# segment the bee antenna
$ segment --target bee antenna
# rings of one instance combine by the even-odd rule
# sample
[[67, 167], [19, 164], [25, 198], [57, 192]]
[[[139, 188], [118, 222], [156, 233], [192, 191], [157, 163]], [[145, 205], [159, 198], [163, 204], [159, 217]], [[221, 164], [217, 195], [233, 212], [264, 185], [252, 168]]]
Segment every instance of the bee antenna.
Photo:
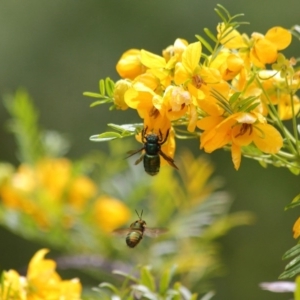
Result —
[[142, 209], [140, 216], [139, 214], [136, 209], [135, 211], [139, 219], [142, 219], [143, 211]]

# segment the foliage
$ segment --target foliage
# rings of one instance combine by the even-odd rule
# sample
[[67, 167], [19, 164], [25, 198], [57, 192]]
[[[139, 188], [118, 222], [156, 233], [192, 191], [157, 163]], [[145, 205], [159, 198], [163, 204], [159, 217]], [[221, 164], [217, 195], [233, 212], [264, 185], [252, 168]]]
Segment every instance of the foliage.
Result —
[[[122, 276], [125, 278], [124, 283], [121, 288], [119, 288], [111, 284], [105, 282], [100, 284], [98, 289], [93, 289], [101, 295], [101, 299], [113, 299], [117, 300], [126, 299], [141, 299], [160, 300], [158, 299], [175, 300], [179, 299], [186, 300], [197, 300], [197, 294], [193, 294], [184, 286], [178, 281], [171, 285], [176, 268], [175, 266], [165, 270], [161, 276], [159, 282], [155, 282], [155, 278], [151, 269], [149, 266], [144, 266], [139, 268], [140, 273], [139, 278], [122, 272], [115, 271], [114, 273]], [[203, 296], [200, 300], [209, 300], [215, 294], [212, 291]], [[134, 284], [130, 284], [131, 281]]]

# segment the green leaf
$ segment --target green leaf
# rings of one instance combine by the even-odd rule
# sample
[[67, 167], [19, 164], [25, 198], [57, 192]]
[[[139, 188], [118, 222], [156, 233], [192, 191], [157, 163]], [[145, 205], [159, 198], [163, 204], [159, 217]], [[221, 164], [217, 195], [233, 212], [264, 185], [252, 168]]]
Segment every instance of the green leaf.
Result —
[[215, 36], [208, 28], [204, 28], [204, 31], [209, 38], [216, 43], [218, 42], [217, 38]]
[[118, 289], [112, 284], [105, 282], [102, 283], [98, 285], [100, 286], [98, 287], [102, 288], [106, 288], [110, 290], [115, 294], [118, 295], [119, 293]]
[[290, 249], [283, 255], [282, 259], [285, 260], [290, 258], [298, 254], [300, 254], [300, 244], [299, 244], [295, 246]]
[[138, 131], [142, 130], [143, 126], [142, 124], [138, 123], [132, 124], [128, 124], [118, 125], [113, 123], [109, 123], [108, 126], [113, 129], [125, 133], [123, 132], [128, 132], [129, 134], [127, 135], [132, 135], [136, 133]]
[[115, 270], [111, 273], [115, 274], [125, 277], [125, 278], [130, 280], [136, 283], [139, 283], [139, 280], [135, 277], [122, 271], [116, 270]]
[[150, 291], [156, 292], [155, 291], [155, 285], [154, 278], [150, 271], [150, 267], [148, 266], [146, 266], [141, 268], [141, 281], [140, 279], [141, 284], [142, 284], [150, 289]]
[[241, 92], [237, 92], [235, 93], [231, 96], [229, 100], [229, 104], [232, 105], [238, 100], [241, 94]]
[[105, 83], [106, 93], [109, 97], [113, 97], [114, 89], [114, 85], [115, 85], [113, 81], [108, 77], [105, 79]]
[[298, 194], [292, 201], [292, 202], [285, 207], [285, 210], [292, 208], [293, 208], [300, 205], [300, 194]]
[[245, 112], [249, 112], [253, 111], [256, 107], [260, 105], [260, 102], [256, 102], [252, 104], [247, 108], [246, 108]]
[[258, 162], [263, 168], [267, 168], [268, 164], [263, 160], [259, 160]]
[[204, 38], [199, 35], [196, 35], [196, 37], [207, 50], [211, 53], [213, 52], [213, 48], [211, 46]]
[[[203, 296], [200, 300], [210, 300], [215, 294], [215, 292], [213, 291], [211, 291], [209, 292]], [[192, 296], [192, 299], [190, 300], [195, 299], [195, 300], [198, 298], [193, 298]], [[194, 297], [195, 294], [193, 294]]]
[[292, 260], [286, 265], [285, 270], [291, 269], [292, 268], [300, 262], [300, 256], [298, 256]]
[[[103, 104], [113, 102], [113, 99], [108, 98], [104, 97], [107, 99], [95, 101], [91, 104], [90, 103], [90, 107], [92, 107]], [[102, 97], [103, 99], [103, 96]]]
[[299, 263], [292, 268], [290, 268], [282, 273], [281, 275], [280, 273], [279, 279], [284, 279], [293, 277], [300, 273], [300, 265]]
[[299, 167], [297, 166], [292, 166], [288, 168], [291, 173], [295, 175], [299, 175], [300, 173]]
[[104, 96], [105, 94], [105, 83], [103, 79], [102, 78], [99, 82], [99, 86], [100, 94]]
[[102, 99], [103, 97], [104, 96], [98, 93], [88, 92], [84, 92], [83, 95], [86, 96], [94, 98], [98, 98]]
[[168, 288], [176, 270], [176, 266], [174, 264], [172, 267], [164, 271], [164, 272], [161, 278], [159, 286], [159, 290], [161, 295], [164, 295], [168, 289]]
[[123, 138], [124, 137], [120, 134], [116, 132], [106, 132], [98, 135], [94, 135], [90, 137], [90, 140], [94, 142], [104, 142], [112, 140], [119, 138]]
[[[216, 8], [215, 10], [216, 12], [224, 23], [226, 24], [227, 23], [227, 19], [222, 13], [219, 9]], [[223, 9], [227, 12], [227, 14], [228, 16], [228, 12], [224, 9], [226, 8], [220, 7]]]
[[39, 127], [38, 121], [39, 115], [37, 110], [34, 105], [33, 101], [27, 91], [23, 89], [18, 89], [14, 95], [4, 95], [4, 104], [12, 118], [8, 121], [8, 128], [14, 135], [18, 144], [18, 148], [19, 152], [18, 155], [20, 160], [24, 163], [34, 164], [38, 159], [45, 155], [46, 150], [42, 142], [42, 131]]

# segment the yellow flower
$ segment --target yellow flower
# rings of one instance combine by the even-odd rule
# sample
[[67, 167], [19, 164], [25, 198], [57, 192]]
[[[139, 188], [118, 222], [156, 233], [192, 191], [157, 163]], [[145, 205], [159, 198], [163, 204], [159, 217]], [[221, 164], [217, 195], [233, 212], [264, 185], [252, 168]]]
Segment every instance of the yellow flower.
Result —
[[219, 25], [218, 23], [217, 29], [218, 35], [217, 33], [217, 38], [222, 45], [229, 49], [237, 49], [244, 48], [248, 47], [247, 41], [247, 37], [242, 35], [236, 30], [231, 27], [229, 28], [225, 28], [225, 24], [224, 23], [220, 23]]
[[123, 54], [117, 64], [116, 67], [118, 74], [123, 78], [131, 79], [132, 80], [139, 75], [144, 73], [146, 70], [145, 66], [141, 63], [140, 56], [140, 50], [134, 49], [130, 49]]
[[34, 255], [29, 264], [26, 278], [28, 282], [28, 293], [27, 300], [37, 300], [41, 299], [45, 300], [60, 299], [66, 299], [79, 300], [81, 292], [81, 285], [78, 279], [67, 281], [63, 281], [56, 271], [56, 264], [53, 260], [45, 259], [44, 256], [50, 251], [47, 249], [41, 249]]
[[239, 74], [244, 66], [244, 60], [237, 54], [232, 53], [225, 49], [224, 50], [220, 52], [210, 65], [211, 68], [214, 68], [219, 70], [222, 77], [222, 79], [227, 81], [232, 79]]
[[167, 62], [173, 57], [175, 56], [176, 57], [176, 61], [181, 61], [181, 57], [183, 52], [186, 48], [188, 44], [188, 42], [187, 41], [183, 39], [177, 38], [174, 43], [174, 45], [169, 46], [165, 49], [163, 51], [163, 56]]
[[271, 103], [278, 106], [278, 113], [281, 120], [287, 120], [293, 118], [293, 108], [296, 116], [300, 110], [300, 102], [298, 96], [293, 94], [292, 99], [290, 93], [298, 89], [300, 85], [300, 81], [299, 78], [289, 78], [286, 80], [280, 76], [280, 73], [272, 70], [263, 70], [259, 72], [259, 77], [262, 83], [264, 89], [269, 97], [266, 97], [263, 93], [262, 98], [266, 105], [271, 101]]
[[264, 68], [266, 64], [271, 64], [277, 60], [278, 51], [286, 48], [291, 42], [292, 38], [291, 33], [287, 30], [281, 27], [274, 27], [267, 31], [265, 37], [261, 34], [257, 33], [252, 33], [253, 46], [250, 51], [250, 59], [257, 67]]
[[51, 198], [56, 201], [61, 198], [70, 179], [71, 175], [71, 163], [68, 159], [64, 158], [56, 159], [46, 158], [41, 160], [37, 163], [36, 170], [36, 175], [39, 181], [40, 186], [45, 189]]
[[114, 94], [113, 93], [114, 103], [117, 109], [126, 110], [128, 107], [126, 103], [125, 104], [124, 96], [125, 92], [132, 86], [131, 82], [127, 80], [120, 80], [115, 83]]
[[10, 270], [8, 271], [4, 271], [3, 274], [3, 281], [1, 285], [0, 286], [0, 295], [3, 297], [0, 299], [7, 300], [27, 300], [26, 293], [26, 279], [18, 274], [15, 270]]
[[293, 229], [293, 234], [294, 232], [293, 236], [295, 239], [299, 237], [300, 235], [300, 217], [299, 217], [294, 224]]
[[201, 143], [199, 148], [204, 148], [205, 151], [209, 153], [230, 143], [231, 143], [231, 147], [232, 159], [235, 169], [238, 170], [241, 162], [241, 147], [247, 146], [253, 142], [258, 149], [265, 153], [274, 154], [279, 151], [283, 144], [283, 140], [279, 132], [272, 126], [266, 123], [262, 115], [255, 113], [238, 112], [231, 115], [227, 118], [221, 117], [207, 117], [197, 122], [198, 127], [204, 130], [204, 132], [200, 138]]
[[127, 222], [130, 216], [130, 212], [128, 208], [122, 202], [117, 199], [106, 196], [101, 196], [95, 201], [94, 206], [94, 217], [95, 221], [101, 229], [102, 229], [106, 232], [110, 232], [114, 229], [121, 226]]
[[69, 198], [69, 202], [72, 206], [74, 208], [79, 211], [82, 211], [87, 201], [94, 197], [97, 189], [95, 184], [92, 180], [87, 177], [83, 176], [79, 176], [81, 177], [74, 178], [74, 179], [71, 184], [68, 197]]
[[20, 276], [16, 271], [12, 270], [4, 273], [4, 282], [0, 286], [0, 295], [4, 297], [0, 299], [23, 300], [80, 300], [82, 288], [78, 279], [66, 280], [62, 280], [61, 278], [55, 270], [56, 264], [53, 260], [45, 259], [44, 256], [50, 251], [47, 249], [41, 249], [34, 255], [29, 264], [26, 277]]

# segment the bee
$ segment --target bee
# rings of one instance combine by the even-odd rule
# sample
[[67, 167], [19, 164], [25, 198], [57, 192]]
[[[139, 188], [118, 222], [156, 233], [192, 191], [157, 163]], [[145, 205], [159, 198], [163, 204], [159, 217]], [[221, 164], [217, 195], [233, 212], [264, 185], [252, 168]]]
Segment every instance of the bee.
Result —
[[137, 150], [129, 151], [128, 154], [131, 154], [127, 158], [135, 154], [144, 150], [145, 152], [137, 161], [136, 159], [135, 165], [139, 164], [143, 159], [143, 163], [145, 172], [152, 176], [156, 175], [160, 169], [160, 155], [173, 167], [178, 170], [178, 168], [175, 164], [173, 159], [165, 154], [161, 149], [161, 147], [167, 140], [169, 133], [169, 128], [166, 134], [165, 138], [163, 138], [162, 133], [159, 129], [159, 135], [154, 133], [150, 133], [146, 135], [147, 127], [142, 130], [142, 141], [144, 145], [141, 149]]
[[142, 209], [140, 216], [136, 210], [135, 211], [139, 219], [132, 223], [129, 228], [125, 228], [117, 229], [113, 231], [114, 234], [123, 235], [127, 234], [126, 237], [126, 244], [131, 248], [133, 248], [137, 246], [142, 239], [144, 234], [147, 236], [152, 237], [156, 237], [159, 235], [168, 231], [168, 229], [164, 228], [150, 228], [146, 227], [146, 222], [142, 219], [143, 211]]

